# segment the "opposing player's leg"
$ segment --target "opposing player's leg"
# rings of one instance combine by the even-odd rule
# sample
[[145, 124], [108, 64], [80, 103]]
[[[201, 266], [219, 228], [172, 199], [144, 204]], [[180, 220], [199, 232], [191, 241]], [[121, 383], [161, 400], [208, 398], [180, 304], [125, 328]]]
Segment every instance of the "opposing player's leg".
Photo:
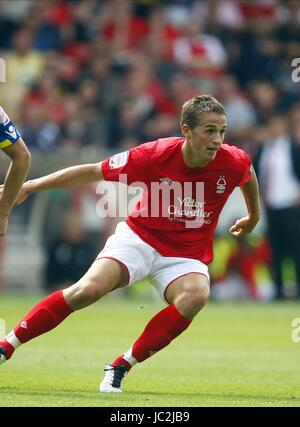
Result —
[[189, 273], [175, 280], [167, 286], [164, 296], [169, 305], [158, 313], [149, 321], [141, 335], [128, 351], [113, 361], [111, 365], [106, 365], [106, 374], [104, 379], [100, 385], [100, 391], [105, 392], [117, 392], [122, 391], [122, 381], [126, 373], [138, 362], [142, 362], [165, 347], [180, 334], [187, 329], [195, 315], [202, 309], [208, 300], [210, 293], [208, 276], [198, 273]]
[[114, 260], [105, 258], [95, 261], [85, 275], [75, 284], [66, 289], [55, 292], [44, 299], [35, 306], [0, 343], [0, 364], [4, 362], [11, 357], [15, 349], [24, 343], [34, 338], [51, 330], [61, 323], [68, 316], [75, 311], [83, 308], [95, 302], [114, 289], [124, 286], [128, 283], [129, 277], [126, 267]]

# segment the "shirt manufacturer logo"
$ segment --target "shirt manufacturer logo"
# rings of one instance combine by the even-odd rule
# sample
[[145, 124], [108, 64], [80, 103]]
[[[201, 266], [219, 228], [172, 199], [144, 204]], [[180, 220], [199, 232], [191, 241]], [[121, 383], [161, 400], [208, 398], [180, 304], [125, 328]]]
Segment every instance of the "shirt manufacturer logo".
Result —
[[17, 133], [15, 129], [11, 124], [8, 129], [9, 130], [7, 130], [4, 132], [12, 138], [15, 139], [17, 139]]
[[173, 182], [171, 179], [166, 177], [167, 178], [160, 178], [160, 182], [165, 183], [169, 185], [171, 185]]

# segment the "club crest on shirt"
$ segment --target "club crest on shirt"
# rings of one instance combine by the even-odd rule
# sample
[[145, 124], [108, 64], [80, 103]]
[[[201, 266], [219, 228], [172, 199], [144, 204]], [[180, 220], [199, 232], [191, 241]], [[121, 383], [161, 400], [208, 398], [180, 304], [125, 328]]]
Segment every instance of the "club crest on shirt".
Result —
[[216, 184], [216, 193], [220, 194], [224, 193], [227, 184], [224, 176], [219, 176], [219, 178]]
[[121, 153], [116, 154], [109, 158], [109, 167], [112, 169], [116, 169], [121, 167], [127, 164], [129, 156], [129, 152], [128, 150]]

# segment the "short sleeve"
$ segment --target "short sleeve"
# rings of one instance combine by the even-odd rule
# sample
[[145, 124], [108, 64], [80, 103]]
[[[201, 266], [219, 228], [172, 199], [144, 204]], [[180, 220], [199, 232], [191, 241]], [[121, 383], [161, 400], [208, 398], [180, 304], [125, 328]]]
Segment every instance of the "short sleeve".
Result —
[[[103, 178], [108, 181], [120, 181], [120, 175], [126, 175], [126, 183], [129, 185], [135, 182], [144, 182], [147, 176], [148, 167], [149, 163], [149, 156], [146, 144], [142, 144], [142, 145], [120, 153], [114, 155], [110, 157], [102, 162], [102, 170]], [[123, 178], [121, 181], [123, 182]]]
[[2, 149], [7, 147], [17, 142], [21, 135], [2, 107], [0, 105], [0, 149]]

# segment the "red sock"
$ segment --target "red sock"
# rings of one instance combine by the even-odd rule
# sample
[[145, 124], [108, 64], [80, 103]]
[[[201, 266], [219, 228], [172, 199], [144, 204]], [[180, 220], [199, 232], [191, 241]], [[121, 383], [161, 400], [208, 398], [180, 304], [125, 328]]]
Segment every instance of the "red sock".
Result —
[[63, 296], [63, 291], [60, 290], [50, 295], [37, 304], [20, 322], [14, 329], [14, 333], [21, 343], [24, 343], [40, 335], [49, 331], [54, 328], [64, 320], [69, 315], [74, 311], [68, 306], [68, 305]]
[[191, 321], [181, 315], [174, 305], [169, 305], [154, 316], [146, 326], [142, 334], [134, 344], [132, 348], [132, 355], [138, 362], [142, 362], [154, 353], [159, 351], [165, 347], [174, 339], [184, 331], [190, 325]]
[[158, 313], [149, 321], [140, 337], [136, 341], [128, 352], [114, 360], [111, 365], [117, 366], [115, 365], [125, 364], [131, 367], [134, 360], [141, 362], [148, 358], [165, 347], [174, 339], [184, 331], [190, 325], [191, 321], [180, 314], [174, 305], [170, 305]]
[[132, 367], [132, 365], [127, 361], [123, 358], [124, 354], [123, 355], [118, 357], [111, 363], [113, 365], [111, 366], [116, 366], [125, 365], [128, 372]]

